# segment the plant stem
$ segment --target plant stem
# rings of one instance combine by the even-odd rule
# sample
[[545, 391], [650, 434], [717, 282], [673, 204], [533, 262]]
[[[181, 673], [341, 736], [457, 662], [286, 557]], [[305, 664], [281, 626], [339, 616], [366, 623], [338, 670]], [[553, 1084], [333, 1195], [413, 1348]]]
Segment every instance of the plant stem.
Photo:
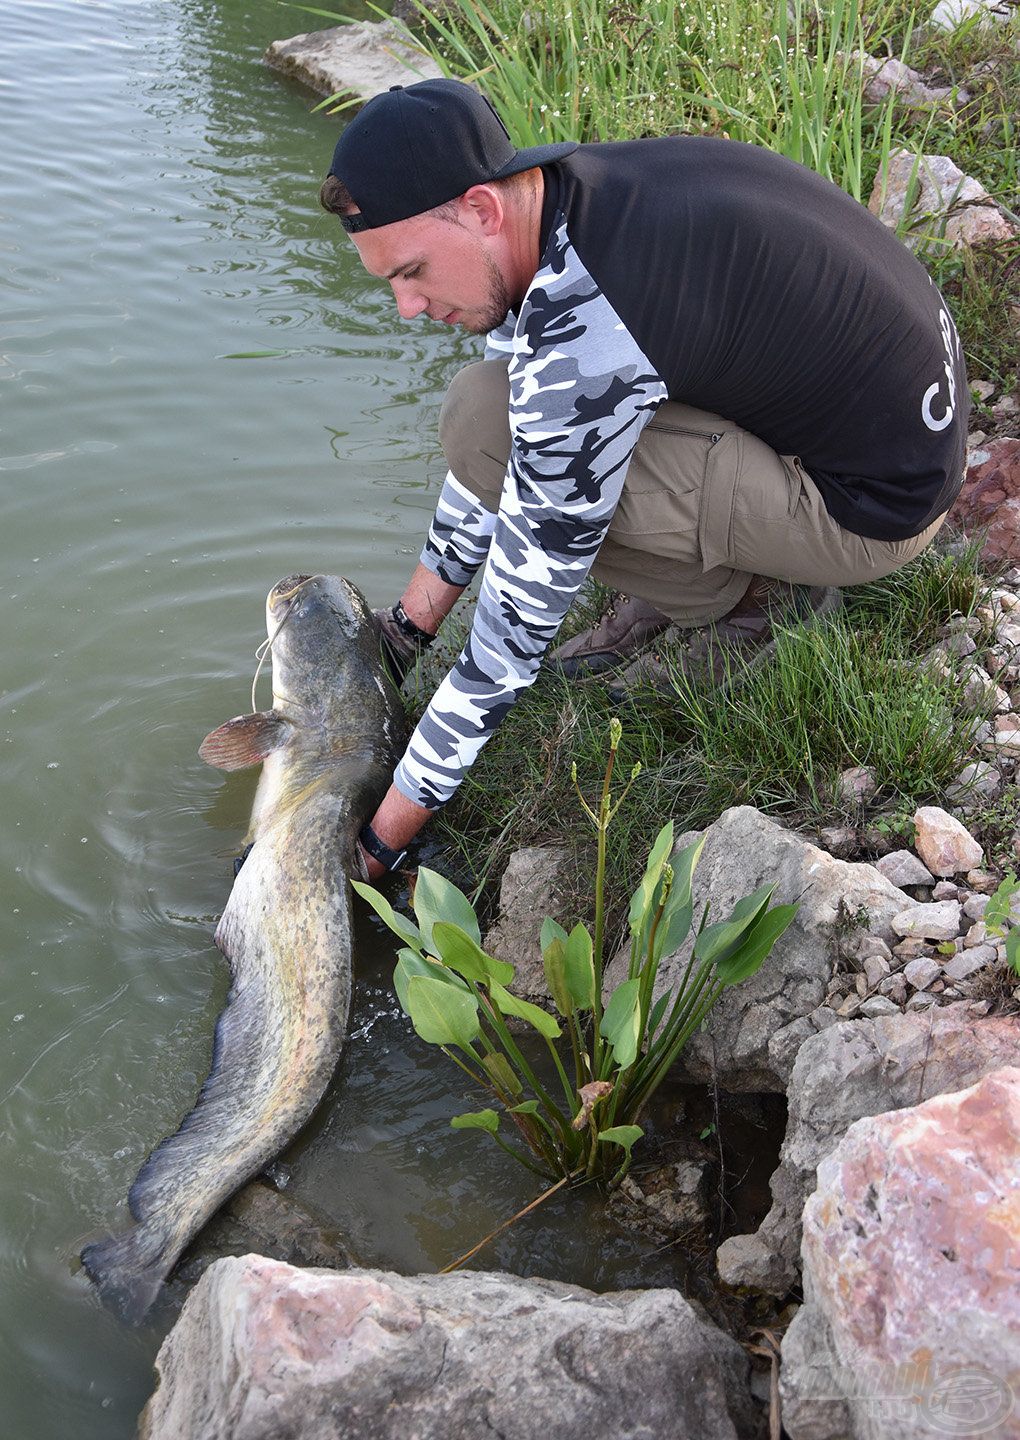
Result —
[[562, 1177], [534, 1200], [486, 1236], [470, 1250], [451, 1263], [441, 1268], [440, 1274], [450, 1273], [460, 1267], [480, 1251], [483, 1247], [558, 1191], [571, 1180], [576, 1178], [579, 1172], [575, 1172]]

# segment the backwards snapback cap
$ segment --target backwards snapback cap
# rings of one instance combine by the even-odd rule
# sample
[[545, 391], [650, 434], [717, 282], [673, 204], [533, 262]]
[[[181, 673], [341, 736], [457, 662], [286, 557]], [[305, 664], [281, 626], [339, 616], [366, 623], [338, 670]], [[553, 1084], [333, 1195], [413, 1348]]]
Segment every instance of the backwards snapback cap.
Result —
[[406, 87], [396, 86], [370, 100], [342, 133], [335, 149], [329, 173], [344, 183], [361, 213], [340, 217], [348, 233], [377, 228], [414, 216], [454, 199], [474, 185], [503, 178], [559, 159], [577, 149], [577, 142], [562, 142], [517, 151], [502, 121], [487, 99], [462, 81], [445, 78], [422, 81]]

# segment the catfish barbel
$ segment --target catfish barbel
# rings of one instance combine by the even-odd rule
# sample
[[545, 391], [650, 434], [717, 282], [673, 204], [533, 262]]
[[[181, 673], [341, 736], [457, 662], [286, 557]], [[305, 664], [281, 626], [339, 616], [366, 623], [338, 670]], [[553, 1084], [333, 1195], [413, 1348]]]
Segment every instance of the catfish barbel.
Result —
[[228, 771], [263, 763], [247, 837], [248, 848], [214, 937], [231, 966], [232, 986], [216, 1026], [212, 1067], [194, 1107], [175, 1134], [163, 1141], [144, 1163], [127, 1197], [135, 1224], [127, 1233], [86, 1246], [81, 1260], [103, 1297], [134, 1322], [144, 1317], [186, 1245], [220, 1204], [283, 1149], [310, 1117], [332, 1077], [345, 1037], [351, 990], [351, 878], [358, 832], [386, 790], [403, 738], [403, 708], [383, 663], [379, 628], [357, 588], [340, 578], [292, 576], [275, 585], [265, 604], [273, 675], [273, 709], [232, 719], [207, 736], [198, 752], [208, 763]]

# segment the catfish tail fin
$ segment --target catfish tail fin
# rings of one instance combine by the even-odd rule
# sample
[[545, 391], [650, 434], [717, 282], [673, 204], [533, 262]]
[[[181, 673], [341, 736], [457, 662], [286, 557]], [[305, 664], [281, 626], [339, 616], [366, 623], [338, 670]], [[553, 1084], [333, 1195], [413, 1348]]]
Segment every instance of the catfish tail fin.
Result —
[[81, 1262], [104, 1302], [130, 1324], [139, 1325], [156, 1300], [170, 1266], [164, 1260], [162, 1247], [157, 1244], [144, 1225], [136, 1225], [123, 1235], [113, 1236], [87, 1245], [81, 1252]]

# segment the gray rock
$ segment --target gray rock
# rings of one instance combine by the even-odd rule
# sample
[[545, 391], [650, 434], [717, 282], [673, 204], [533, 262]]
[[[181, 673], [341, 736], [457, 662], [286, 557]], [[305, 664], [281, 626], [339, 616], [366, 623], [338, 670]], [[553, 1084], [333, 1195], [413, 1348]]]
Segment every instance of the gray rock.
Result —
[[864, 55], [860, 57], [864, 81], [864, 97], [870, 104], [882, 104], [891, 93], [896, 95], [898, 101], [905, 109], [925, 109], [951, 99], [954, 91], [947, 87], [929, 87], [922, 76], [895, 58], [883, 59]]
[[709, 1219], [709, 1172], [715, 1167], [707, 1158], [685, 1158], [650, 1172], [637, 1175], [631, 1172], [612, 1195], [609, 1203], [611, 1211], [620, 1222], [638, 1230], [660, 1243], [670, 1243], [688, 1236], [692, 1230], [704, 1228]]
[[442, 72], [433, 60], [406, 42], [406, 34], [390, 21], [342, 25], [273, 42], [265, 53], [265, 60], [272, 67], [298, 80], [323, 95], [345, 94], [355, 96], [363, 102], [395, 85], [406, 85], [426, 78], [439, 78]]
[[928, 988], [941, 974], [941, 966], [931, 958], [925, 957], [920, 957], [910, 961], [905, 965], [902, 973], [907, 982], [918, 991]]
[[878, 984], [879, 993], [886, 996], [899, 1006], [903, 1005], [907, 998], [907, 983], [902, 974], [898, 973], [887, 977]]
[[894, 931], [905, 938], [911, 936], [938, 941], [955, 938], [960, 931], [961, 907], [957, 900], [944, 900], [925, 904], [917, 904], [893, 917], [891, 924]]
[[934, 877], [918, 857], [910, 850], [900, 849], [887, 854], [875, 862], [875, 868], [894, 885], [900, 888], [915, 885], [934, 885]]
[[936, 997], [929, 989], [912, 994], [906, 1003], [905, 1009], [909, 1011], [917, 1011], [931, 1009], [936, 1003]]
[[564, 847], [529, 847], [515, 852], [510, 859], [501, 881], [499, 917], [484, 939], [487, 952], [516, 966], [516, 972], [512, 990], [521, 997], [540, 1003], [551, 1004], [545, 976], [540, 944], [541, 924], [547, 916], [569, 925], [560, 886], [569, 854]]
[[952, 32], [960, 28], [965, 22], [973, 20], [979, 25], [994, 23], [1004, 24], [1008, 19], [1012, 9], [1000, 0], [938, 0], [931, 14], [929, 22], [935, 29]]
[[555, 1435], [558, 1440], [687, 1440], [731, 1440], [754, 1433], [757, 1423], [748, 1385], [749, 1362], [738, 1344], [699, 1316], [678, 1291], [653, 1290], [601, 1295], [550, 1281], [471, 1272], [405, 1277], [380, 1271], [304, 1272], [257, 1256], [218, 1261], [203, 1277], [156, 1358], [160, 1385], [141, 1418], [141, 1440], [432, 1440], [493, 1435], [515, 1440]]
[[871, 1019], [878, 1016], [898, 1013], [899, 1007], [891, 998], [881, 995], [872, 995], [863, 1001], [860, 1008], [861, 1015]]
[[[693, 1036], [680, 1060], [690, 1077], [701, 1081], [716, 1073], [723, 1087], [735, 1091], [781, 1091], [785, 1088], [798, 1042], [807, 1032], [800, 1022], [817, 1010], [824, 998], [836, 947], [844, 935], [853, 935], [855, 921], [887, 942], [894, 938], [890, 925], [892, 916], [904, 910], [904, 895], [870, 865], [840, 861], [748, 806], [727, 810], [707, 831], [705, 846], [694, 875], [695, 915], [711, 899], [711, 919], [724, 920], [736, 902], [765, 883], [776, 884], [773, 904], [800, 900], [798, 915], [755, 977], [724, 992], [702, 1031]], [[678, 984], [690, 954], [691, 938], [677, 954], [663, 960], [655, 995]], [[626, 974], [627, 952], [620, 952], [607, 971], [607, 992]], [[797, 1026], [787, 1037], [782, 1034], [786, 1026]]]
[[987, 965], [995, 963], [998, 959], [996, 947], [992, 945], [981, 945], [967, 949], [949, 961], [944, 968], [944, 974], [950, 981], [960, 981], [968, 978]]
[[970, 802], [985, 798], [994, 798], [1001, 792], [1003, 785], [1003, 778], [999, 769], [990, 762], [980, 760], [967, 764], [948, 788], [948, 798], [955, 803]]
[[[750, 1286], [783, 1297], [797, 1281], [803, 1205], [815, 1185], [818, 1163], [832, 1151], [854, 1120], [915, 1104], [931, 1096], [964, 1088], [999, 1066], [1015, 1062], [1020, 1044], [1020, 1022], [1013, 1017], [978, 1017], [965, 1001], [925, 1014], [900, 1014], [838, 1023], [807, 1040], [798, 1053], [788, 1090], [789, 1118], [779, 1166], [771, 1179], [773, 1206], [756, 1235], [729, 1239], [717, 1250], [720, 1276], [728, 1284]], [[933, 1003], [932, 997], [920, 994], [913, 998]]]
[[889, 962], [879, 955], [869, 955], [864, 961], [864, 974], [869, 988], [873, 989], [877, 988], [883, 978], [889, 976], [891, 968]]

